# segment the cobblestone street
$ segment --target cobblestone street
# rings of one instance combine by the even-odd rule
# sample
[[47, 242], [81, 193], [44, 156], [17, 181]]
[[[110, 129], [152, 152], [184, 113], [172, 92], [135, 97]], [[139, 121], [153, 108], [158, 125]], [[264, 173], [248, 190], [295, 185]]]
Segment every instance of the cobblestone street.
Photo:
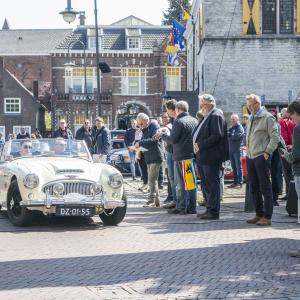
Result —
[[129, 197], [129, 207], [126, 219], [117, 227], [103, 227], [98, 218], [80, 220], [76, 219], [40, 218], [29, 228], [19, 228], [11, 226], [4, 211], [0, 215], [0, 299], [164, 299], [300, 299], [300, 260], [288, 256], [286, 252], [300, 247], [300, 231], [295, 218], [288, 218], [283, 201], [280, 207], [276, 207], [272, 228], [262, 228], [246, 224], [245, 220], [251, 215], [243, 212], [244, 200], [243, 196], [244, 190], [226, 190], [221, 217], [219, 221], [201, 221], [193, 215], [181, 216], [168, 215], [164, 209], [153, 209], [141, 207], [147, 197], [137, 190], [138, 183], [126, 179], [126, 185]]

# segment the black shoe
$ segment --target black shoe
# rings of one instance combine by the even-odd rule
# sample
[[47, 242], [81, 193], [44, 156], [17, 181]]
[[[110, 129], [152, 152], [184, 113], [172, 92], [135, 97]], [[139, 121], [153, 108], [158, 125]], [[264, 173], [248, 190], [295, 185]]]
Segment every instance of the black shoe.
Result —
[[187, 210], [187, 214], [197, 214], [197, 211], [195, 210]]
[[200, 216], [200, 219], [205, 220], [217, 220], [219, 219], [219, 215], [212, 214], [210, 213], [205, 213], [207, 214], [202, 214], [204, 215]]
[[172, 208], [174, 209], [169, 209], [168, 212], [170, 214], [177, 214], [184, 215], [187, 213], [183, 210], [179, 210], [176, 208]]
[[162, 202], [165, 204], [169, 204], [167, 203], [173, 202], [173, 199], [168, 197]]
[[284, 196], [280, 198], [279, 199], [279, 200], [284, 201], [288, 200], [287, 199], [287, 195]]
[[277, 200], [274, 200], [273, 205], [276, 206], [280, 206]]
[[229, 188], [236, 188], [238, 185], [234, 183], [232, 184], [226, 187]]
[[137, 180], [136, 177], [133, 177], [132, 180], [135, 181]]
[[168, 209], [174, 209], [176, 207], [176, 203], [172, 201], [173, 202], [169, 202], [163, 205], [163, 208]]
[[164, 186], [163, 188], [163, 185], [159, 185], [159, 190], [163, 190]]

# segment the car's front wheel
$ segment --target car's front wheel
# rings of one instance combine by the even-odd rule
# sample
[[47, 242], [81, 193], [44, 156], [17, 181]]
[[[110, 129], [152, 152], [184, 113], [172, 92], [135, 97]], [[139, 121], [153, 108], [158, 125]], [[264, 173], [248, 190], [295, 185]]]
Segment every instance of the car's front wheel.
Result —
[[102, 213], [99, 216], [104, 225], [109, 225], [113, 226], [117, 225], [122, 222], [126, 214], [127, 208], [127, 198], [125, 192], [124, 193], [122, 199], [125, 203], [125, 206], [116, 208], [113, 210], [106, 210]]
[[7, 211], [9, 219], [13, 225], [18, 226], [24, 226], [29, 225], [32, 219], [32, 215], [30, 211], [29, 211], [24, 207], [20, 205], [20, 204], [22, 200], [18, 186], [17, 181], [13, 180], [9, 188], [7, 198]]

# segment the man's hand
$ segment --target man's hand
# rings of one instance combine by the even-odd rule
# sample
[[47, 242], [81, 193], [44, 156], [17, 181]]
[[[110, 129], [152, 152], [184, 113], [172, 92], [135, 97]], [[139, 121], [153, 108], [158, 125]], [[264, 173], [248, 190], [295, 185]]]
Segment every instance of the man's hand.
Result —
[[264, 159], [267, 160], [269, 159], [270, 155], [268, 153], [264, 153]]
[[158, 132], [154, 134], [153, 137], [154, 140], [159, 140], [161, 137], [161, 133]]

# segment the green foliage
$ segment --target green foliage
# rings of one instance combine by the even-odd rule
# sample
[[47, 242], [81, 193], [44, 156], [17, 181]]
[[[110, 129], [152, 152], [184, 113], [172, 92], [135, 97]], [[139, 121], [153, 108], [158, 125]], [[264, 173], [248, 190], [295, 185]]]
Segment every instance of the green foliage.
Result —
[[172, 25], [172, 21], [175, 19], [179, 21], [181, 21], [182, 16], [182, 12], [181, 7], [182, 6], [190, 12], [191, 6], [190, 0], [168, 0], [169, 4], [169, 8], [163, 13], [163, 17], [162, 24], [165, 25]]

